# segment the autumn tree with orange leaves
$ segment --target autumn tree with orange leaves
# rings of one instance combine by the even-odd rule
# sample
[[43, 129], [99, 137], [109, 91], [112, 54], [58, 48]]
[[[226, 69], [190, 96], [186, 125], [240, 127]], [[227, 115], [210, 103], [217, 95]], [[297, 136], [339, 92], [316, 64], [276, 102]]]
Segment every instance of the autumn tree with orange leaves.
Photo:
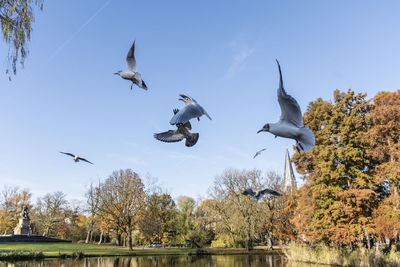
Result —
[[[293, 158], [298, 172], [304, 175], [308, 186], [302, 190], [298, 191], [298, 194], [311, 195], [311, 198], [300, 196], [296, 199], [300, 201], [296, 206], [294, 215], [303, 219], [293, 219], [297, 226], [303, 225], [307, 229], [298, 229], [300, 235], [306, 232], [312, 241], [321, 241], [352, 245], [360, 242], [374, 234], [375, 229], [372, 215], [378, 205], [382, 188], [381, 180], [376, 177], [372, 171], [376, 163], [371, 154], [371, 147], [364, 142], [364, 136], [373, 122], [369, 115], [370, 107], [365, 94], [357, 94], [351, 90], [344, 92], [335, 90], [333, 103], [319, 99], [309, 105], [308, 109], [304, 116], [304, 123], [313, 130], [316, 140], [316, 145], [313, 150], [305, 153], [296, 153]], [[300, 202], [305, 201], [313, 205], [314, 209], [304, 215], [301, 207], [308, 204]]]
[[373, 122], [372, 126], [365, 135], [365, 141], [371, 148], [369, 154], [376, 162], [371, 171], [385, 185], [383, 194], [388, 195], [386, 199], [381, 202], [379, 208], [375, 211], [374, 218], [379, 242], [389, 238], [391, 246], [393, 243], [399, 244], [400, 225], [400, 197], [399, 193], [400, 185], [400, 96], [400, 90], [393, 92], [379, 92], [372, 100], [370, 116]]
[[18, 222], [22, 208], [25, 204], [29, 209], [32, 207], [30, 202], [31, 194], [28, 190], [22, 190], [16, 187], [5, 187], [1, 193], [0, 200], [0, 234], [7, 233], [11, 233]]
[[145, 198], [144, 185], [138, 174], [134, 172], [130, 169], [114, 171], [104, 182], [100, 184], [97, 190], [98, 196], [98, 213], [104, 218], [108, 218], [116, 228], [117, 235], [123, 234], [127, 240], [128, 246], [131, 251], [133, 247], [132, 242], [132, 235], [133, 231], [137, 225], [140, 214], [143, 212], [145, 205]]

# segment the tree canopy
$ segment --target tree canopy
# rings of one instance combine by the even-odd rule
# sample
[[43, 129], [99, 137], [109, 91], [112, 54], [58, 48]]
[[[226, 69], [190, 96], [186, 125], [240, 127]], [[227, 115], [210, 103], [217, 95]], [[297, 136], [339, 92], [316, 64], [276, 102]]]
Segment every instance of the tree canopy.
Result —
[[35, 8], [42, 9], [44, 0], [0, 0], [0, 21], [3, 38], [9, 46], [8, 57], [8, 64], [6, 73], [10, 73], [10, 68], [15, 76], [17, 69], [17, 63], [20, 63], [22, 67], [28, 52], [28, 47], [31, 35], [32, 28], [32, 24], [35, 18], [34, 13]]

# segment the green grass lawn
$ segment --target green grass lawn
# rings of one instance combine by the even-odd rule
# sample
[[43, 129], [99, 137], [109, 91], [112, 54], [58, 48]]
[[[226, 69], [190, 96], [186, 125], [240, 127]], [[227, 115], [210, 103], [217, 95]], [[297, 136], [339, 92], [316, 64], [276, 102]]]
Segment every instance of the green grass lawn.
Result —
[[85, 251], [96, 250], [114, 250], [119, 249], [118, 247], [109, 245], [82, 244], [80, 243], [29, 243], [23, 242], [19, 243], [15, 242], [8, 243], [0, 243], [0, 252], [9, 251], [19, 250], [26, 251], [71, 251], [81, 250]]
[[52, 258], [55, 257], [66, 257], [76, 255], [79, 251], [85, 257], [116, 256], [145, 256], [168, 255], [193, 255], [197, 254], [220, 255], [251, 254], [281, 254], [281, 250], [268, 251], [264, 249], [255, 249], [248, 252], [244, 249], [232, 248], [207, 248], [201, 249], [179, 248], [135, 248], [131, 252], [127, 248], [108, 245], [82, 244], [74, 243], [0, 243], [0, 259], [2, 254], [11, 253], [18, 251], [23, 251], [28, 253], [35, 252], [43, 252], [44, 256]]

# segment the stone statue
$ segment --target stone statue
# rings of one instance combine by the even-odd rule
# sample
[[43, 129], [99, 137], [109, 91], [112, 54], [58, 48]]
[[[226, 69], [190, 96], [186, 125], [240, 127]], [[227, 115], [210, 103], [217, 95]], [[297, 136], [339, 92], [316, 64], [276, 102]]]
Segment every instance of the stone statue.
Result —
[[22, 210], [21, 214], [20, 214], [22, 218], [26, 219], [30, 219], [29, 216], [28, 211], [28, 207], [24, 205], [22, 209]]
[[18, 225], [14, 228], [14, 231], [13, 231], [15, 235], [30, 235], [30, 224], [29, 211], [27, 206], [25, 204], [22, 208], [22, 212], [20, 213], [20, 217]]

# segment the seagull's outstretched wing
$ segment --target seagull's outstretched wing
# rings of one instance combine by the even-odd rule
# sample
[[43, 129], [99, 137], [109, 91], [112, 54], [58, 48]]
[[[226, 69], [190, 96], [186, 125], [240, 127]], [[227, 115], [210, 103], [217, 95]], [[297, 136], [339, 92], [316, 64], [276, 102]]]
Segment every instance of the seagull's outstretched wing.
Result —
[[303, 127], [302, 115], [301, 110], [296, 100], [291, 96], [287, 94], [283, 86], [283, 82], [280, 64], [279, 64], [278, 60], [276, 60], [278, 67], [280, 76], [280, 80], [279, 87], [277, 91], [278, 100], [281, 110], [281, 114], [280, 121], [283, 121], [287, 123], [290, 123], [298, 127]]
[[270, 189], [263, 189], [265, 190], [261, 190], [260, 193], [260, 194], [264, 195], [265, 194], [270, 194], [276, 196], [282, 196], [282, 194], [274, 190]]
[[165, 132], [159, 133], [155, 133], [154, 136], [157, 140], [164, 142], [178, 142], [184, 139], [185, 137], [184, 135], [175, 130], [170, 130]]
[[[190, 121], [189, 121], [183, 125], [186, 129], [190, 131], [192, 129]], [[175, 109], [177, 108], [173, 109], [173, 112], [175, 116], [179, 111], [179, 109]]]
[[178, 113], [177, 113], [171, 118], [170, 123], [171, 125], [180, 124], [178, 123], [184, 124], [188, 122], [189, 120], [197, 117], [201, 117], [203, 114], [202, 110], [198, 108], [199, 107], [195, 104], [190, 104], [188, 105], [187, 105], [181, 109], [180, 109]]
[[173, 125], [180, 123], [184, 124], [189, 121], [189, 120], [194, 118], [198, 118], [205, 114], [211, 121], [211, 118], [204, 109], [199, 104], [193, 103], [194, 104], [189, 104], [184, 107], [170, 119], [170, 124]]
[[241, 193], [244, 195], [248, 195], [255, 196], [255, 192], [250, 188], [248, 188]]
[[78, 160], [87, 162], [88, 163], [95, 165], [93, 163], [84, 158], [78, 157]]
[[264, 151], [267, 149], [265, 148], [262, 149], [256, 152], [254, 156], [253, 155], [253, 159], [259, 155]]
[[64, 152], [60, 152], [60, 153], [73, 157], [75, 157], [75, 155], [71, 153]]
[[128, 67], [129, 70], [133, 72], [137, 72], [137, 67], [135, 58], [134, 54], [135, 48], [135, 41], [134, 41], [127, 55], [126, 59]]

